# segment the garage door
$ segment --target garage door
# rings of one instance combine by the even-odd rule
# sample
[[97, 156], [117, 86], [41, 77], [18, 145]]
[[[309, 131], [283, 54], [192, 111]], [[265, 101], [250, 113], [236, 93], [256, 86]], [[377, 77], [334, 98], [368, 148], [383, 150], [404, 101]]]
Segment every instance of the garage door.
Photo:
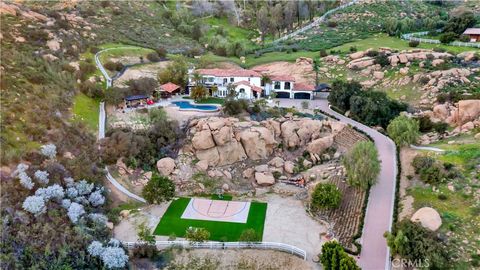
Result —
[[276, 98], [290, 98], [290, 93], [286, 92], [276, 92], [277, 94]]
[[295, 93], [294, 96], [295, 99], [310, 99], [311, 95], [310, 93]]

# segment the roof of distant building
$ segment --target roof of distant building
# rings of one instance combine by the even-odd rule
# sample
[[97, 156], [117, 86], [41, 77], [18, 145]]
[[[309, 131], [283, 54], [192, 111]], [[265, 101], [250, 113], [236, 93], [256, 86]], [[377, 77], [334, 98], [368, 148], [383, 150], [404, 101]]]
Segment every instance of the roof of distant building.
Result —
[[253, 70], [239, 69], [223, 69], [216, 68], [212, 69], [198, 69], [194, 72], [196, 72], [201, 75], [207, 75], [219, 77], [261, 77], [261, 74]]
[[480, 28], [467, 28], [463, 33], [463, 34], [468, 35], [480, 35]]
[[180, 86], [170, 82], [167, 83], [160, 86], [160, 88], [161, 90], [171, 93], [180, 88]]
[[125, 100], [128, 101], [132, 101], [146, 99], [150, 98], [146, 95], [131, 95], [133, 96], [129, 96], [125, 97]]
[[287, 81], [294, 82], [295, 80], [296, 79], [292, 76], [288, 75], [271, 75], [270, 78], [272, 81]]
[[245, 80], [233, 83], [233, 85], [237, 86], [240, 85], [244, 85], [248, 86], [253, 90], [257, 92], [262, 92], [262, 88], [251, 84], [249, 81], [243, 81]]
[[315, 90], [315, 86], [313, 85], [301, 83], [295, 83], [294, 86], [293, 91], [313, 91]]

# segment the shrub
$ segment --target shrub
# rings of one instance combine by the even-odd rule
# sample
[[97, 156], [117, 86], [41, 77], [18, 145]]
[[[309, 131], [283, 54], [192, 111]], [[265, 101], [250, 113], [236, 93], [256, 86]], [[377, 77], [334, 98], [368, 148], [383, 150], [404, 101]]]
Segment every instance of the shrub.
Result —
[[86, 62], [80, 62], [79, 66], [79, 70], [77, 74], [77, 78], [81, 80], [81, 81], [85, 81], [88, 77], [90, 75], [95, 72], [96, 68], [96, 67], [94, 64]]
[[187, 229], [185, 237], [188, 241], [195, 242], [203, 242], [209, 239], [210, 237], [210, 232], [207, 230], [203, 228], [194, 228], [190, 227], [192, 228]]
[[349, 49], [349, 51], [353, 53], [356, 52], [357, 52], [357, 47], [355, 46], [351, 46]]
[[132, 252], [133, 253], [133, 257], [138, 258], [147, 258], [152, 259], [156, 258], [159, 254], [159, 252], [156, 246], [152, 244], [145, 243], [143, 244], [136, 245]]
[[420, 42], [415, 40], [411, 40], [410, 42], [409, 40], [409, 47], [417, 47], [420, 43]]
[[446, 44], [453, 42], [458, 36], [456, 33], [452, 32], [446, 32], [448, 33], [441, 34], [439, 39], [441, 43]]
[[397, 117], [391, 121], [387, 128], [388, 134], [398, 146], [402, 146], [409, 145], [415, 143], [418, 139], [420, 134], [419, 129], [419, 125], [418, 121], [412, 118], [403, 115]]
[[366, 52], [366, 55], [370, 57], [375, 57], [380, 54], [379, 53], [379, 52], [375, 50], [370, 50]]
[[158, 204], [162, 202], [171, 200], [173, 198], [175, 191], [175, 186], [173, 182], [167, 177], [161, 176], [154, 172], [151, 179], [147, 184], [142, 191], [142, 195], [148, 203], [153, 203]]
[[45, 156], [50, 159], [54, 159], [55, 158], [57, 153], [56, 148], [57, 147], [53, 144], [46, 144], [41, 146], [41, 151], [40, 149], [41, 154]]
[[366, 189], [370, 186], [375, 184], [377, 176], [380, 171], [380, 162], [378, 159], [378, 153], [376, 148], [373, 142], [367, 141], [369, 142], [359, 142], [354, 145], [352, 149], [348, 152], [343, 160], [343, 164], [345, 167], [347, 174], [347, 180], [348, 184], [352, 186], [357, 186]]
[[436, 47], [432, 49], [434, 50], [432, 51], [437, 52], [446, 52], [446, 49], [440, 47]]
[[146, 57], [149, 61], [154, 62], [159, 62], [161, 59], [157, 53], [158, 52], [152, 52], [146, 55], [148, 56]]
[[360, 267], [358, 267], [354, 259], [347, 254], [342, 246], [338, 242], [334, 241], [330, 241], [323, 244], [320, 259], [323, 269], [328, 270], [335, 270], [339, 269], [350, 270], [360, 270]]
[[70, 219], [72, 223], [77, 223], [79, 219], [85, 212], [83, 205], [80, 204], [75, 202], [72, 202], [69, 207], [67, 213], [67, 214]]
[[91, 47], [90, 50], [91, 53], [94, 54], [98, 53], [98, 52], [102, 50], [98, 47], [94, 46], [95, 47]]
[[381, 53], [377, 55], [376, 54], [374, 61], [375, 64], [378, 64], [382, 66], [383, 67], [390, 65], [390, 62], [388, 57], [385, 53]]
[[302, 109], [308, 109], [309, 107], [309, 102], [307, 101], [302, 101], [301, 103]]
[[327, 26], [332, 28], [337, 27], [338, 23], [336, 21], [330, 20], [327, 22]]
[[117, 62], [109, 61], [102, 65], [108, 70], [113, 71], [121, 71], [124, 67], [124, 66], [121, 62]]
[[108, 268], [116, 268], [125, 267], [125, 266], [128, 261], [128, 257], [125, 253], [124, 249], [123, 249], [119, 247], [106, 247], [102, 253], [101, 258], [103, 262], [107, 267]]
[[438, 199], [444, 201], [448, 199], [448, 197], [444, 194], [440, 194], [436, 197], [438, 197]]
[[320, 57], [324, 57], [328, 56], [328, 52], [327, 54], [326, 50], [322, 49], [321, 51], [320, 49]]
[[314, 211], [322, 209], [332, 209], [337, 208], [340, 204], [342, 197], [342, 195], [338, 187], [334, 184], [329, 183], [325, 184], [321, 183], [316, 185], [313, 193], [311, 199], [311, 207]]
[[228, 115], [235, 115], [239, 114], [243, 112], [247, 109], [248, 105], [247, 101], [243, 99], [237, 99], [239, 100], [232, 99], [228, 99], [227, 101], [226, 99], [223, 105], [223, 111]]
[[467, 35], [460, 35], [458, 39], [460, 40], [458, 41], [464, 42], [468, 42], [470, 41], [470, 37]]
[[157, 55], [161, 58], [165, 58], [167, 55], [167, 50], [163, 47], [158, 47], [156, 50]]
[[251, 229], [247, 229], [243, 230], [238, 240], [238, 241], [243, 242], [257, 242], [261, 240], [259, 236], [256, 232], [255, 230], [250, 228]]
[[22, 205], [22, 208], [26, 211], [36, 215], [43, 213], [46, 211], [46, 206], [43, 197], [37, 196], [30, 196], [25, 199], [25, 200]]
[[400, 255], [403, 259], [407, 259], [411, 261], [421, 261], [423, 262], [428, 261], [431, 269], [442, 269], [446, 267], [447, 259], [447, 249], [445, 243], [439, 238], [435, 232], [430, 231], [422, 226], [407, 219], [394, 225], [391, 233], [386, 233], [387, 243], [390, 248], [393, 255]]
[[418, 174], [422, 168], [424, 168], [432, 166], [435, 162], [436, 161], [432, 158], [428, 156], [416, 156], [412, 161], [412, 165], [414, 169], [416, 174]]

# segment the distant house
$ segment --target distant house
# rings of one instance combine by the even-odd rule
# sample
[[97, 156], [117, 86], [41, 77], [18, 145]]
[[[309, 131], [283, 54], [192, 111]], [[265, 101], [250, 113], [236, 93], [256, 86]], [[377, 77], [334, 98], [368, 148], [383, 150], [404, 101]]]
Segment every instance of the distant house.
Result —
[[463, 33], [463, 35], [466, 35], [470, 37], [470, 42], [480, 42], [480, 28], [467, 28]]
[[133, 96], [129, 96], [125, 97], [125, 104], [127, 108], [129, 108], [147, 105], [147, 104], [149, 100], [149, 96], [145, 95], [131, 95]]

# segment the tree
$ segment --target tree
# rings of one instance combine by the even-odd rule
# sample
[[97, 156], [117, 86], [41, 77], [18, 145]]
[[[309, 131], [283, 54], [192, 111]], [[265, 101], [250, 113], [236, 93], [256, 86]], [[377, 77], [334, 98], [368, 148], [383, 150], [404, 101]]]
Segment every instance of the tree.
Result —
[[140, 240], [148, 243], [151, 244], [155, 243], [155, 236], [151, 234], [150, 230], [147, 226], [145, 222], [140, 223], [137, 228], [137, 233], [138, 237]]
[[145, 78], [141, 78], [133, 80], [128, 81], [127, 84], [129, 87], [129, 94], [132, 95], [142, 94], [147, 95], [152, 95], [155, 90], [158, 86], [158, 82], [154, 78], [150, 78], [144, 77]]
[[397, 19], [392, 17], [387, 17], [389, 18], [385, 19], [383, 27], [385, 32], [389, 35], [391, 36], [395, 36], [398, 32], [398, 21]]
[[388, 134], [398, 146], [403, 146], [412, 144], [417, 141], [420, 134], [419, 129], [419, 125], [418, 121], [412, 118], [403, 115], [397, 117], [391, 121], [387, 128]]
[[243, 230], [238, 240], [238, 241], [243, 242], [256, 242], [260, 241], [260, 237], [259, 236], [254, 229], [250, 228], [251, 229], [247, 229]]
[[157, 77], [158, 81], [162, 84], [169, 82], [182, 86], [184, 89], [187, 83], [188, 69], [188, 65], [184, 57], [175, 57], [171, 63], [164, 69], [159, 72]]
[[372, 141], [366, 141], [356, 143], [350, 151], [346, 155], [343, 160], [343, 165], [345, 166], [347, 174], [347, 180], [348, 184], [352, 186], [357, 186], [366, 189], [370, 186], [376, 184], [376, 178], [380, 171], [380, 162], [378, 159], [378, 153], [376, 148]]
[[142, 195], [148, 203], [153, 204], [158, 204], [162, 202], [171, 200], [175, 194], [175, 186], [173, 182], [167, 177], [161, 176], [155, 172], [152, 177], [145, 187], [144, 187], [142, 191]]
[[334, 241], [330, 241], [323, 244], [320, 259], [324, 270], [360, 270], [360, 267], [358, 267], [354, 259], [347, 254], [342, 246], [338, 242]]
[[337, 80], [333, 82], [331, 92], [328, 97], [328, 101], [334, 106], [343, 111], [346, 111], [350, 109], [350, 98], [353, 96], [360, 95], [362, 88], [361, 84], [355, 81], [350, 82], [340, 81], [342, 80]]
[[314, 211], [322, 209], [330, 209], [337, 208], [341, 202], [342, 196], [341, 192], [335, 184], [329, 183], [325, 184], [321, 183], [316, 185], [313, 193], [311, 199], [311, 207]]
[[192, 89], [190, 93], [190, 97], [196, 101], [199, 101], [207, 97], [208, 93], [207, 89], [202, 85], [195, 85]]
[[209, 239], [210, 237], [210, 232], [207, 230], [203, 228], [195, 228], [191, 227], [187, 229], [185, 237], [188, 241], [193, 242], [203, 242]]
[[441, 43], [446, 44], [453, 42], [459, 35], [453, 32], [446, 32], [441, 35], [440, 35], [439, 39]]
[[451, 17], [447, 22], [443, 30], [443, 33], [454, 33], [458, 35], [462, 34], [465, 30], [466, 29], [475, 25], [476, 23], [475, 15], [471, 11], [467, 11], [463, 10]]
[[317, 59], [316, 58], [313, 62], [313, 69], [315, 73], [315, 85], [317, 86], [319, 83], [319, 77], [318, 79], [319, 72], [319, 68], [320, 66]]
[[448, 261], [448, 257], [446, 244], [438, 237], [436, 233], [429, 230], [423, 227], [419, 224], [406, 219], [394, 225], [391, 233], [384, 233], [387, 240], [387, 244], [391, 249], [393, 255], [400, 255], [403, 259], [407, 259], [413, 261], [420, 261], [424, 262], [428, 260], [430, 269], [444, 269]]
[[270, 21], [268, 17], [269, 17], [268, 10], [266, 5], [263, 5], [257, 12], [257, 26], [261, 33], [261, 38], [262, 42], [264, 42], [265, 36], [268, 32], [270, 28]]

